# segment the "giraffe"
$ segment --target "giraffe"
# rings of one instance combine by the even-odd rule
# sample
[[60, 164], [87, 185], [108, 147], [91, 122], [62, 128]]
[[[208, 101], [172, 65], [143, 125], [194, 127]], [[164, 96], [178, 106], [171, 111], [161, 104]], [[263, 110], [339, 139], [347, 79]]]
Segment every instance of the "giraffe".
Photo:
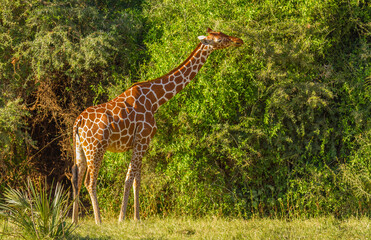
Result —
[[123, 199], [118, 222], [124, 221], [130, 190], [133, 185], [134, 201], [134, 219], [139, 221], [139, 194], [141, 179], [141, 161], [157, 129], [154, 115], [160, 106], [169, 100], [186, 86], [195, 76], [201, 68], [212, 51], [217, 49], [221, 49], [231, 46], [241, 46], [244, 42], [238, 38], [229, 36], [221, 32], [215, 32], [209, 28], [207, 30], [208, 36], [199, 36], [200, 43], [183, 63], [167, 74], [154, 80], [136, 83], [116, 98], [108, 102], [96, 106], [92, 106], [83, 111], [76, 120], [73, 129], [73, 138], [75, 162], [72, 168], [72, 182], [74, 198], [72, 219], [74, 223], [78, 223], [78, 203], [83, 177], [86, 173], [85, 181], [91, 200], [96, 224], [101, 224], [101, 219], [96, 192], [98, 174], [105, 151], [122, 152], [132, 149], [132, 157], [128, 169], [124, 185]]

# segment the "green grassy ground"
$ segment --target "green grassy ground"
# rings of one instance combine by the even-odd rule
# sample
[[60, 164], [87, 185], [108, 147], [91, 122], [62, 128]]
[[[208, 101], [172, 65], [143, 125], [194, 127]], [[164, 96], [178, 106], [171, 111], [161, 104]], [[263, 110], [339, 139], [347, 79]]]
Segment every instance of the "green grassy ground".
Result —
[[[322, 218], [286, 220], [268, 219], [252, 219], [248, 220], [236, 219], [208, 218], [200, 219], [176, 218], [152, 218], [136, 222], [132, 220], [127, 220], [122, 224], [118, 224], [116, 219], [105, 219], [101, 226], [96, 226], [93, 219], [82, 219], [74, 233], [73, 239], [94, 239], [98, 240], [107, 239], [209, 239], [313, 239], [371, 239], [371, 219], [367, 218], [356, 219], [338, 220], [332, 217], [324, 217]], [[5, 236], [0, 235], [0, 239], [17, 239], [17, 237]]]
[[371, 239], [371, 220], [367, 218], [357, 219], [338, 220], [330, 217], [303, 220], [299, 219], [290, 221], [270, 219], [252, 219], [252, 220], [211, 218], [199, 219], [194, 220], [185, 218], [163, 218], [165, 219], [153, 218], [147, 219], [137, 223], [133, 221], [127, 221], [123, 224], [118, 224], [115, 219], [107, 220], [103, 222], [102, 226], [96, 226], [93, 220], [84, 219], [80, 224], [75, 233], [76, 239]]

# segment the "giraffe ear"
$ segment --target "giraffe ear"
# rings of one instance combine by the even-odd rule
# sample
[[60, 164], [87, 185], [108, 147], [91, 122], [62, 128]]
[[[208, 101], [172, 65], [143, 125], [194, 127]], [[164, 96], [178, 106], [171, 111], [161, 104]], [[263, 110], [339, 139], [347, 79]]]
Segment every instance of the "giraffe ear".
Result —
[[210, 44], [209, 41], [208, 41], [206, 36], [199, 36], [198, 38], [201, 42], [201, 43], [205, 45], [209, 45]]

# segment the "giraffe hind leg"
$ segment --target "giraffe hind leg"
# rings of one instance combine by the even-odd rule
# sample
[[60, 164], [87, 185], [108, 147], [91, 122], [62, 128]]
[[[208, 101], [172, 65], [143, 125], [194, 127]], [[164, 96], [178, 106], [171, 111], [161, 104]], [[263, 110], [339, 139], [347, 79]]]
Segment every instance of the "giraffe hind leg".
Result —
[[98, 151], [95, 155], [92, 156], [88, 156], [88, 159], [93, 159], [88, 164], [87, 177], [86, 175], [85, 182], [85, 186], [87, 187], [91, 200], [92, 205], [94, 212], [95, 220], [96, 224], [101, 224], [101, 219], [98, 201], [97, 196], [97, 179], [101, 163], [103, 158], [104, 152], [105, 151]]
[[71, 179], [73, 190], [74, 200], [73, 205], [72, 222], [77, 224], [78, 220], [79, 197], [79, 195], [80, 191], [84, 174], [85, 174], [87, 165], [85, 155], [83, 150], [80, 144], [76, 144], [76, 162], [72, 168], [72, 179]]
[[132, 170], [132, 164], [130, 163], [127, 174], [124, 187], [124, 191], [122, 204], [119, 217], [119, 222], [122, 222], [125, 218], [128, 201], [129, 196], [131, 187], [132, 187], [134, 178], [134, 173]]

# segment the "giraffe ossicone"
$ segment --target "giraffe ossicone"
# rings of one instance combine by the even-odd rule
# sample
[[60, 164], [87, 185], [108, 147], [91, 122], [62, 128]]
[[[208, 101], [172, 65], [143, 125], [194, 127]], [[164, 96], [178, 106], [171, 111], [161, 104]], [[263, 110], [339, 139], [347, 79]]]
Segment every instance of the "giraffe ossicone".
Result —
[[196, 75], [201, 68], [212, 51], [232, 46], [240, 46], [244, 43], [241, 39], [207, 29], [208, 36], [198, 36], [200, 42], [188, 58], [179, 66], [162, 77], [152, 80], [135, 84], [113, 100], [96, 106], [92, 106], [83, 111], [76, 120], [73, 129], [73, 136], [75, 160], [72, 170], [72, 182], [74, 198], [72, 220], [76, 224], [78, 220], [78, 213], [79, 195], [84, 175], [85, 175], [85, 183], [91, 199], [96, 223], [100, 224], [101, 220], [96, 191], [98, 174], [105, 151], [122, 152], [132, 149], [132, 155], [125, 181], [122, 205], [118, 221], [124, 220], [131, 186], [134, 190], [134, 219], [139, 220], [139, 194], [141, 179], [141, 170], [142, 158], [157, 130], [154, 114], [162, 104], [168, 101], [185, 87]]

